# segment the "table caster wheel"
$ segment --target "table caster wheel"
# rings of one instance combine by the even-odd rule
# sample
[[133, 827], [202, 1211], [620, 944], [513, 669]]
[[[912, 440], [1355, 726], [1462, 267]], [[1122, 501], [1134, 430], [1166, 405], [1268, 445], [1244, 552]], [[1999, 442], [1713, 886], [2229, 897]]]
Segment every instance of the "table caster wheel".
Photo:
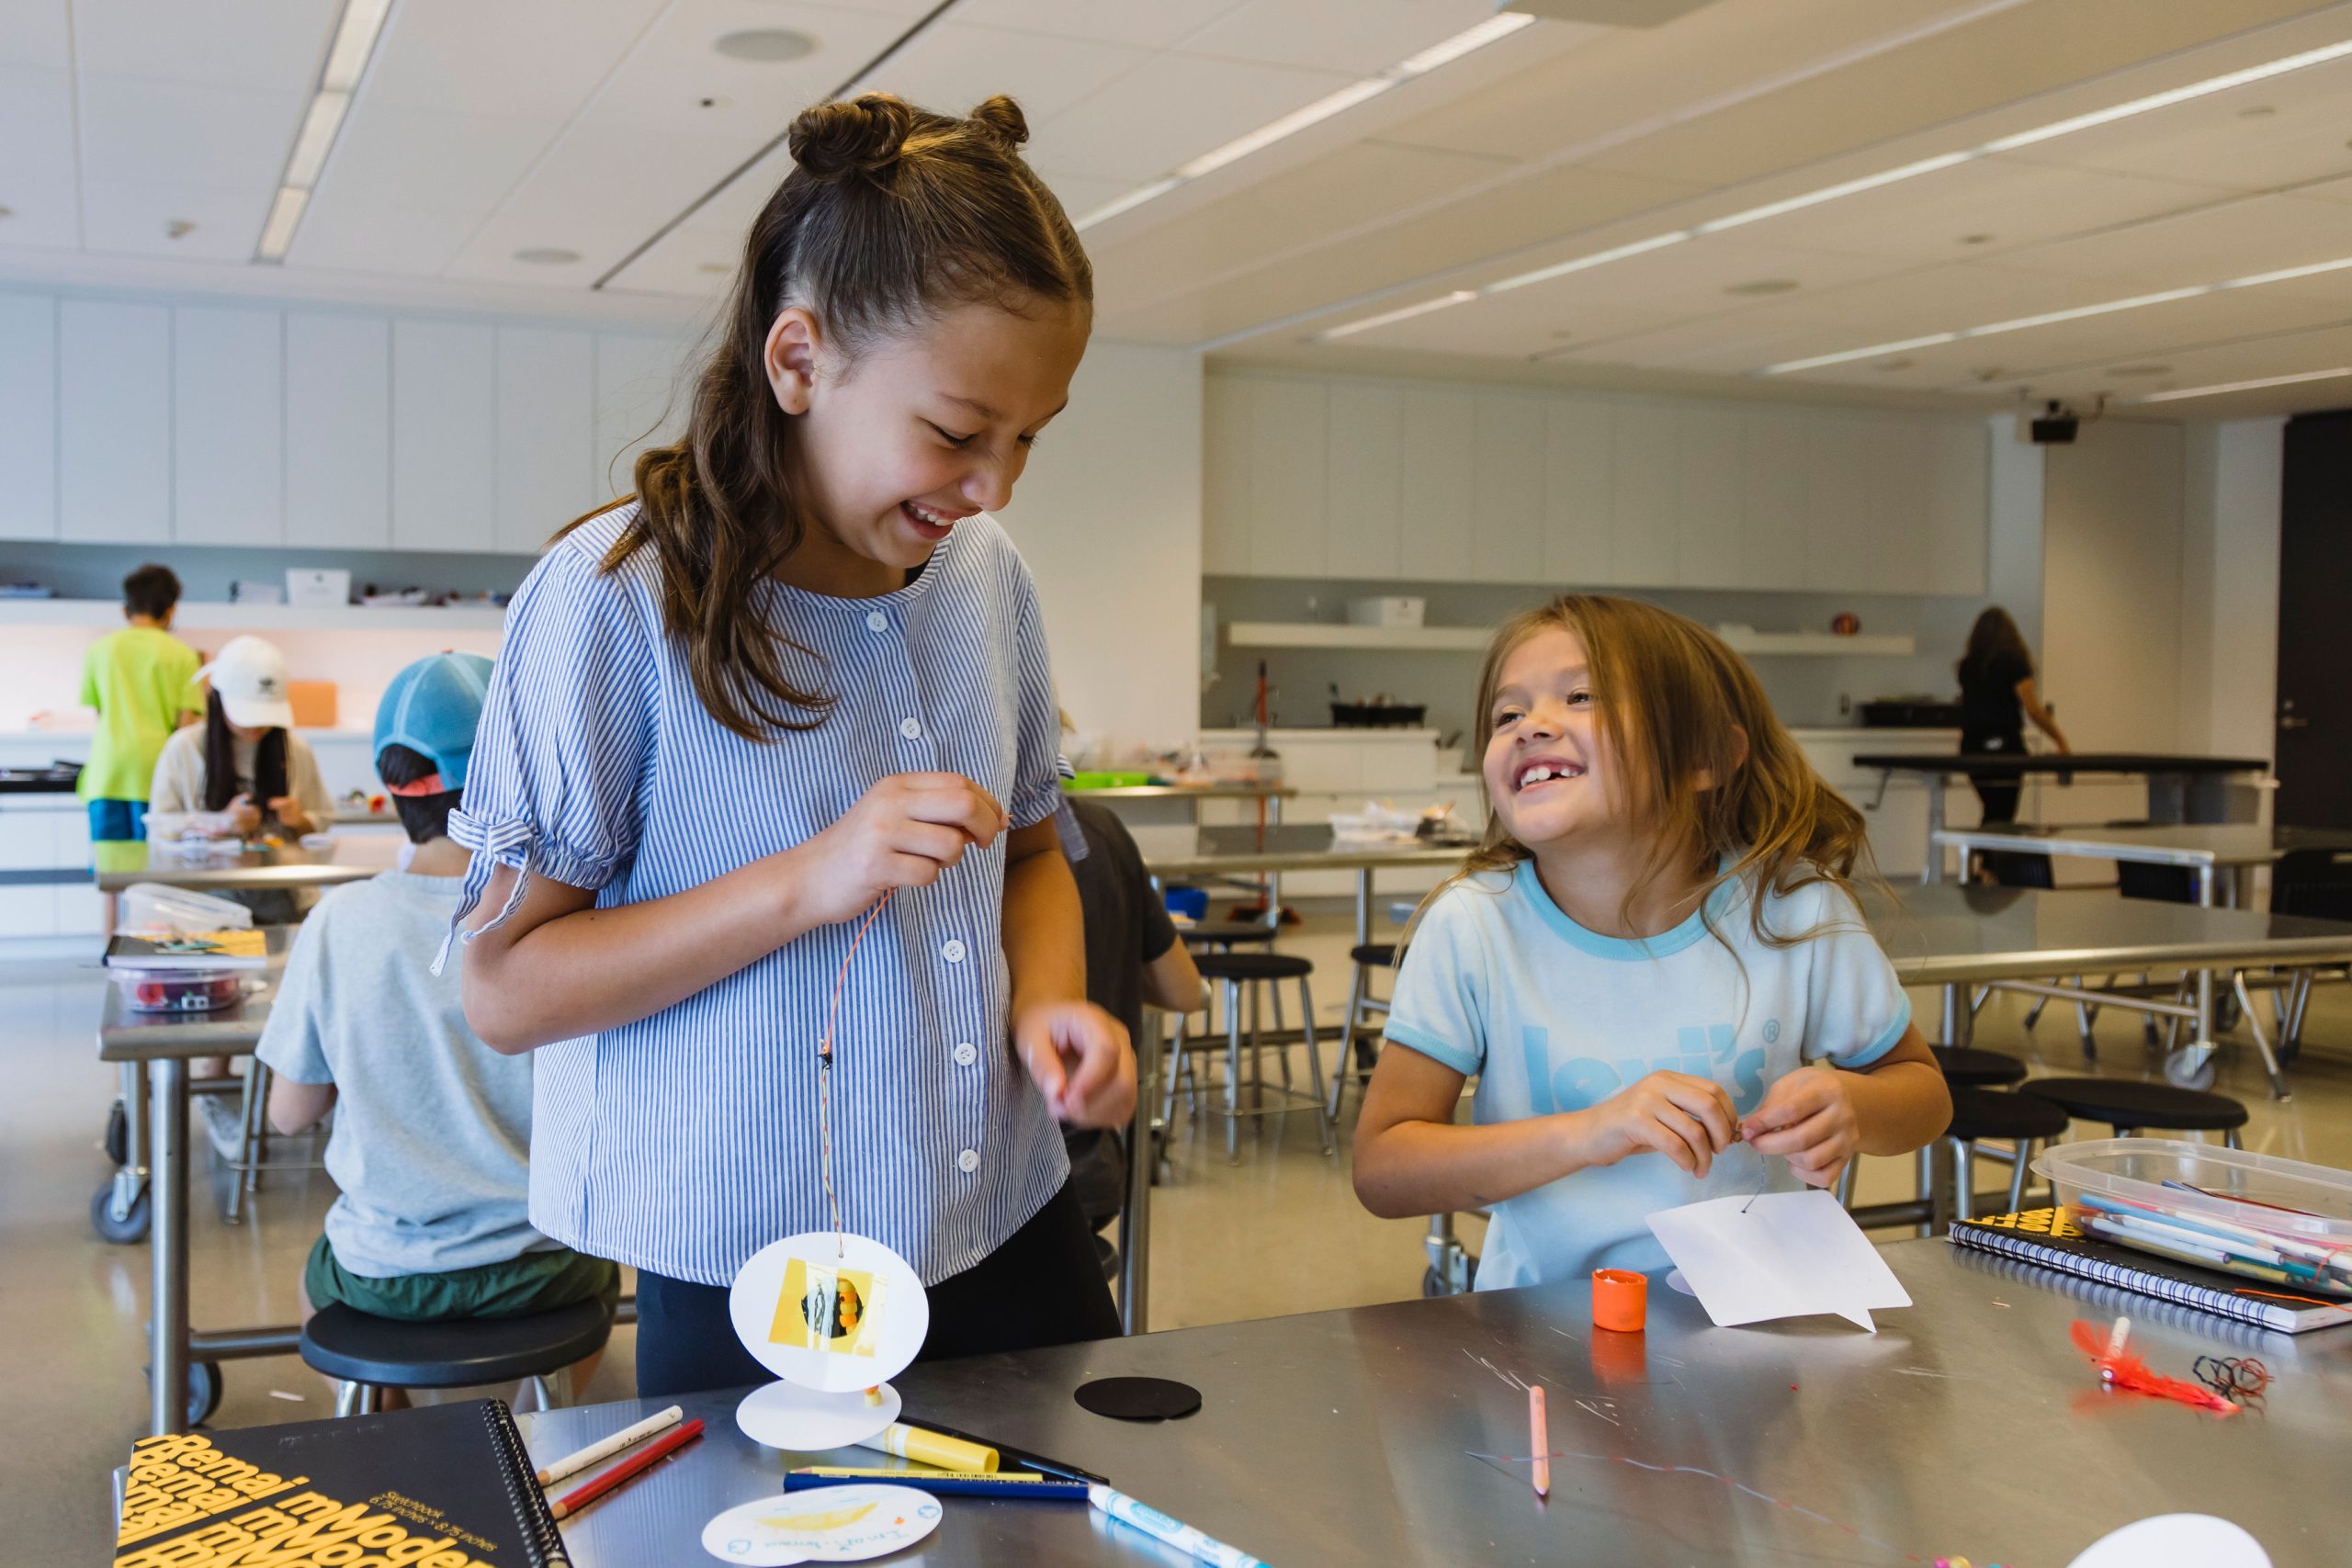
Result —
[[130, 1161], [128, 1116], [123, 1102], [119, 1099], [112, 1102], [108, 1112], [103, 1137], [103, 1146], [109, 1161], [118, 1168], [128, 1165]]
[[91, 1224], [96, 1234], [105, 1241], [117, 1245], [130, 1245], [144, 1240], [149, 1234], [151, 1216], [150, 1192], [143, 1188], [130, 1206], [127, 1213], [118, 1220], [113, 1212], [115, 1182], [110, 1179], [96, 1192], [91, 1204]]
[[[218, 1362], [191, 1362], [187, 1370], [187, 1430], [192, 1430], [201, 1425], [216, 1412], [222, 1397], [223, 1382]], [[153, 1368], [144, 1369], [149, 1378], [153, 1378]]]
[[2200, 1091], [2210, 1090], [2216, 1078], [2213, 1048], [2208, 1047], [2185, 1047], [2167, 1055], [2163, 1066], [2163, 1076], [2166, 1081], [2176, 1087]]

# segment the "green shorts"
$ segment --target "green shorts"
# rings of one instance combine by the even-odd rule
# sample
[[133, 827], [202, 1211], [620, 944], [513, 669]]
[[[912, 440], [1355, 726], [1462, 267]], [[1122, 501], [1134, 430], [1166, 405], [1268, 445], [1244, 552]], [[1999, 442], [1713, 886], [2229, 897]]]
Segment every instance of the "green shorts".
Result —
[[589, 1298], [602, 1299], [609, 1314], [616, 1306], [620, 1275], [616, 1264], [560, 1247], [527, 1252], [505, 1261], [444, 1272], [375, 1278], [353, 1274], [341, 1266], [323, 1234], [308, 1257], [303, 1287], [314, 1310], [338, 1302], [372, 1315], [405, 1321], [507, 1317], [553, 1310]]

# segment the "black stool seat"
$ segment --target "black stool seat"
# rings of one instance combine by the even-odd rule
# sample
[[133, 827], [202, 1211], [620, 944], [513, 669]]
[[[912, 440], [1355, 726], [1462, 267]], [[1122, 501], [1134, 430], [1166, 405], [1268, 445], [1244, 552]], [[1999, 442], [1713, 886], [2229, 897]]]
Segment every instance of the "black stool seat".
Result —
[[2052, 1100], [1996, 1089], [1956, 1084], [1951, 1090], [1954, 1116], [1945, 1135], [1969, 1143], [1980, 1140], [2029, 1141], [2052, 1139], [2065, 1133], [2069, 1119], [2065, 1110]]
[[2017, 1091], [2052, 1100], [2075, 1118], [2107, 1123], [2121, 1134], [2144, 1129], [2197, 1131], [2233, 1131], [2245, 1125], [2250, 1117], [2245, 1106], [2224, 1096], [2177, 1088], [2163, 1083], [2083, 1077], [2030, 1078]]
[[1932, 1045], [1928, 1048], [1951, 1086], [2004, 1087], [2020, 1082], [2026, 1076], [2026, 1068], [2019, 1061], [2004, 1054], [1973, 1048]]
[[1311, 976], [1314, 965], [1305, 958], [1280, 953], [1243, 953], [1216, 952], [1195, 955], [1196, 969], [1205, 979], [1244, 982], [1286, 980]]
[[1227, 920], [1203, 920], [1179, 928], [1181, 937], [1188, 944], [1220, 944], [1269, 942], [1277, 935], [1275, 929], [1261, 921]]
[[1398, 950], [1395, 942], [1372, 942], [1353, 946], [1351, 950], [1351, 960], [1353, 964], [1378, 966], [1394, 966]]
[[412, 1322], [377, 1317], [337, 1303], [320, 1310], [302, 1328], [298, 1349], [305, 1364], [333, 1378], [380, 1387], [440, 1388], [505, 1382], [550, 1374], [604, 1348], [612, 1322], [603, 1301], [593, 1298], [551, 1311], [515, 1317]]

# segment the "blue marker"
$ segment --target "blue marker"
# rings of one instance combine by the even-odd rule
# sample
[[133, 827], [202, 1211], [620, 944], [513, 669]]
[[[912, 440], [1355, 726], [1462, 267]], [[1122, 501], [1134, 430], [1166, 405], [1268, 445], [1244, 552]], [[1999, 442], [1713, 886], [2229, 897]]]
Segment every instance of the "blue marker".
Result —
[[1216, 1568], [1272, 1568], [1269, 1564], [1245, 1551], [1227, 1546], [1107, 1485], [1094, 1484], [1087, 1489], [1091, 1506], [1113, 1518], [1138, 1529]]

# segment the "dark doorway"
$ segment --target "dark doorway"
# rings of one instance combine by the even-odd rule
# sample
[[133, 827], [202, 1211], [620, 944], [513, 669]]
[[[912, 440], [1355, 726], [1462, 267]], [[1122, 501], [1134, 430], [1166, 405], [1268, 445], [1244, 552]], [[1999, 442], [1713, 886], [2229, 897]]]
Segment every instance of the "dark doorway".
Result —
[[2279, 780], [2275, 818], [2281, 825], [2335, 828], [2352, 825], [2352, 630], [2346, 622], [2352, 604], [2352, 410], [2294, 417], [2285, 428], [2282, 485], [2275, 771]]

